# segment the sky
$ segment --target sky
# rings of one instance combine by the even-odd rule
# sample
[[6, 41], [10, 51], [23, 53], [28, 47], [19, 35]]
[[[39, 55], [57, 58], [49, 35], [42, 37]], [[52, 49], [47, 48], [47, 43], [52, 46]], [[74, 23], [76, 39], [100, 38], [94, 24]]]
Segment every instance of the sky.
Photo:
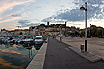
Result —
[[65, 23], [65, 21], [67, 22], [67, 26], [74, 26], [82, 28], [85, 28], [85, 11], [81, 11], [80, 8], [83, 5], [85, 8], [85, 2], [89, 3], [88, 4], [87, 8], [88, 12], [87, 15], [88, 13], [88, 26], [89, 28], [90, 24], [99, 26], [104, 27], [104, 0], [0, 0], [0, 29], [4, 29], [3, 28], [10, 30], [17, 29], [19, 28], [16, 26], [21, 26], [22, 29], [25, 29], [31, 26], [33, 26], [38, 25], [44, 23], [45, 25], [48, 21], [52, 24], [53, 23], [59, 23], [57, 24]]

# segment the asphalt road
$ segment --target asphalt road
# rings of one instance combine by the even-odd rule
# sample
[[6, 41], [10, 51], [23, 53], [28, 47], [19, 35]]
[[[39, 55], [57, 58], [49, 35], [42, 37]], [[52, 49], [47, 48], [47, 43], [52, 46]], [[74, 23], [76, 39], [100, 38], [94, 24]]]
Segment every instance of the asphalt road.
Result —
[[69, 45], [67, 45], [58, 41], [55, 39], [49, 38], [48, 47], [47, 46], [46, 56], [44, 64], [43, 69], [104, 69], [104, 62], [100, 61], [101, 62], [92, 63], [85, 59], [73, 52], [69, 49], [68, 48]]

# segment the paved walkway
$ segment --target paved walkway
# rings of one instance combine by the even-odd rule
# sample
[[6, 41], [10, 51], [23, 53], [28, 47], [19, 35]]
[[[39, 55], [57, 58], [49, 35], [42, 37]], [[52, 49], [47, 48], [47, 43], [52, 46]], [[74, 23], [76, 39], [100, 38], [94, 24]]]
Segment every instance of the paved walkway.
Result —
[[[104, 58], [104, 38], [99, 38], [91, 37], [93, 38], [88, 38], [88, 52], [90, 52], [96, 55], [100, 56]], [[80, 48], [80, 45], [85, 43], [85, 39], [84, 38], [76, 37], [70, 38], [72, 37], [63, 37], [62, 42], [63, 42], [67, 44], [75, 47]], [[58, 39], [59, 39], [59, 38], [58, 37]]]
[[55, 39], [49, 38], [48, 46], [47, 49], [46, 53], [45, 60], [44, 64], [43, 69], [104, 69], [104, 63], [102, 62], [92, 63], [88, 61], [80, 56], [73, 52], [69, 49], [68, 48], [69, 45], [67, 45], [63, 43], [62, 43]]

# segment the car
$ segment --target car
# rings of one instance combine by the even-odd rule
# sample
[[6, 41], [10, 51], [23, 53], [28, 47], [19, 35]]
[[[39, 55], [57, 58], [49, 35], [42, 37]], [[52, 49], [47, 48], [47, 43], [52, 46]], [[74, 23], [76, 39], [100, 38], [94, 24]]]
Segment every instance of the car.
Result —
[[39, 44], [43, 44], [43, 37], [41, 36], [36, 36], [34, 40], [34, 42], [36, 45]]

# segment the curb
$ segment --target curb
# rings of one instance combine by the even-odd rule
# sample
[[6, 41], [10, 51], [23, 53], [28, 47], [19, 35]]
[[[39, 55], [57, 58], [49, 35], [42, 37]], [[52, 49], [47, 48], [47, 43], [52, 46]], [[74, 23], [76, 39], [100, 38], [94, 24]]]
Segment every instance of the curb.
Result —
[[[81, 52], [81, 50], [75, 47], [71, 46], [68, 47], [68, 48], [79, 55], [91, 62], [94, 62], [92, 63], [97, 62], [103, 60], [104, 62], [104, 58], [100, 57], [89, 52]], [[59, 42], [58, 38], [57, 39]], [[62, 43], [64, 43], [63, 41]], [[65, 42], [65, 44], [66, 44], [66, 43]], [[67, 43], [67, 45], [68, 45], [68, 44]]]
[[40, 49], [33, 59], [27, 67], [26, 69], [43, 69], [43, 68], [45, 57], [46, 52], [47, 48], [47, 43], [43, 43], [42, 47]]
[[102, 58], [98, 56], [88, 52], [81, 52], [81, 50], [77, 48], [73, 47], [67, 47], [69, 48], [73, 51], [79, 55], [83, 57], [89, 61], [94, 63], [95, 62], [101, 61], [102, 59]]

